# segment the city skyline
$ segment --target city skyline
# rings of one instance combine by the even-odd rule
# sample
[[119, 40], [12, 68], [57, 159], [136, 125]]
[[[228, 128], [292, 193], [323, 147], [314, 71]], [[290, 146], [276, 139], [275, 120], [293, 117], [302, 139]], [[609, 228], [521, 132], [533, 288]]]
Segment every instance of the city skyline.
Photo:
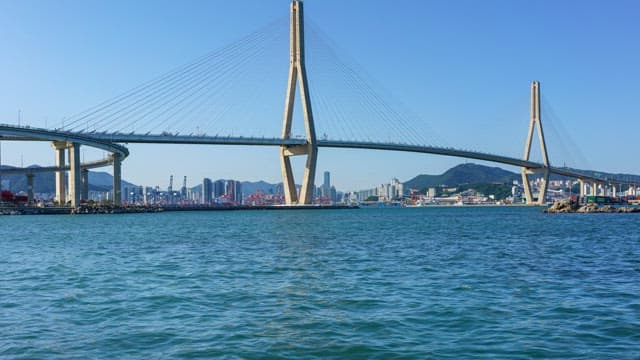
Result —
[[[551, 117], [543, 119], [548, 138], [553, 136], [553, 127], [566, 128], [577, 146], [577, 154], [564, 154], [563, 148], [549, 140], [551, 162], [584, 168], [595, 167], [612, 172], [638, 173], [631, 147], [639, 128], [633, 102], [639, 91], [634, 85], [638, 76], [639, 45], [631, 41], [639, 32], [633, 21], [639, 6], [632, 2], [617, 2], [611, 6], [589, 1], [578, 5], [543, 2], [535, 10], [520, 4], [458, 2], [445, 4], [410, 2], [405, 6], [416, 10], [409, 13], [388, 3], [373, 3], [363, 8], [356, 2], [306, 2], [307, 17], [323, 31], [407, 106], [446, 139], [447, 144], [518, 156], [521, 152], [528, 119], [528, 81], [535, 79], [542, 80], [543, 94], [561, 122], [554, 124]], [[2, 3], [3, 39], [0, 49], [6, 56], [1, 62], [0, 113], [3, 122], [48, 127], [66, 117], [96, 104], [214, 49], [228, 44], [276, 18], [286, 16], [288, 0], [279, 2], [157, 4], [95, 1], [81, 4]], [[229, 178], [281, 182], [276, 149], [205, 146], [129, 145], [133, 155], [123, 163], [124, 177], [136, 183], [147, 183], [170, 174], [185, 174], [191, 178], [204, 177], [203, 163], [209, 163]], [[338, 188], [349, 191], [387, 181], [390, 173], [404, 181], [420, 173], [440, 173], [461, 159], [423, 155], [370, 151], [321, 149], [317, 168], [331, 170]], [[11, 165], [52, 164], [53, 157], [48, 144], [21, 144], [6, 142], [2, 142], [2, 163]], [[285, 78], [274, 85], [283, 92], [275, 96], [274, 107], [283, 107]], [[100, 157], [100, 151], [85, 150], [87, 158]], [[166, 17], [177, 26], [160, 27]], [[277, 129], [282, 118], [269, 118]], [[316, 175], [316, 186], [322, 182], [321, 174]], [[246, 4], [261, 11], [247, 11]], [[79, 13], [83, 20], [72, 22]]]

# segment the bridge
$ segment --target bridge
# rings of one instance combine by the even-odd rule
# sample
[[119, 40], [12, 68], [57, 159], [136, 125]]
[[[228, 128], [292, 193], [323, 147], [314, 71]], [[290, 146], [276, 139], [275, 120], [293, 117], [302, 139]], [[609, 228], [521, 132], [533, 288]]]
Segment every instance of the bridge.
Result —
[[[180, 135], [168, 132], [156, 133], [145, 133], [113, 131], [75, 131], [60, 129], [46, 129], [4, 124], [0, 124], [0, 140], [19, 141], [50, 141], [55, 152], [56, 165], [38, 168], [18, 168], [0, 171], [0, 176], [4, 174], [26, 174], [29, 186], [29, 199], [33, 198], [33, 178], [38, 172], [56, 172], [56, 200], [63, 204], [68, 195], [71, 206], [76, 206], [88, 196], [88, 169], [113, 165], [113, 200], [117, 205], [121, 202], [121, 163], [130, 153], [123, 144], [181, 144], [259, 146], [271, 146], [279, 148], [285, 199], [287, 204], [311, 204], [313, 200], [314, 182], [319, 148], [359, 149], [421, 153], [487, 161], [521, 168], [522, 180], [527, 204], [544, 205], [550, 173], [577, 179], [580, 183], [580, 196], [586, 195], [588, 183], [592, 195], [611, 193], [615, 194], [624, 186], [635, 191], [638, 186], [635, 182], [623, 179], [597, 177], [575, 169], [551, 166], [547, 151], [540, 108], [540, 83], [535, 80], [531, 85], [531, 102], [529, 127], [525, 145], [524, 157], [520, 158], [469, 150], [411, 143], [375, 141], [321, 139], [316, 136], [315, 122], [305, 61], [305, 52], [303, 3], [298, 0], [293, 0], [291, 4], [289, 37], [290, 49], [290, 59], [281, 137], [224, 136], [199, 134]], [[297, 86], [300, 97], [305, 135], [299, 138], [292, 135], [294, 105]], [[82, 145], [104, 150], [111, 154], [106, 158], [84, 163], [80, 161], [79, 150]], [[290, 157], [307, 156], [301, 186], [298, 193]], [[534, 137], [536, 132], [542, 158], [541, 163], [530, 160]], [[531, 176], [535, 174], [543, 177], [537, 200], [530, 186]], [[65, 182], [65, 172], [69, 173], [68, 186]], [[109, 104], [91, 112], [97, 113]], [[65, 153], [68, 153], [68, 166], [65, 160]]]

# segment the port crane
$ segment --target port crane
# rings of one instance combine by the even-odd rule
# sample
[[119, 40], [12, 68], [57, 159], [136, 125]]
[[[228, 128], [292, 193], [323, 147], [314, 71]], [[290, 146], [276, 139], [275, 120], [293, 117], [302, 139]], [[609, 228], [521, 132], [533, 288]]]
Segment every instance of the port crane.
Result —
[[181, 196], [182, 200], [186, 200], [187, 196], [187, 176], [184, 176], [183, 180], [183, 184], [181, 190]]

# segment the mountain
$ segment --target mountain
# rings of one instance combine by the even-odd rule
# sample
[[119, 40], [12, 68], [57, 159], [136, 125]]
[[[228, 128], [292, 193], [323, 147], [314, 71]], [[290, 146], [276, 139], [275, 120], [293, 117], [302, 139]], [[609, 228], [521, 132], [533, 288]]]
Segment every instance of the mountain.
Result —
[[[104, 191], [110, 191], [113, 187], [113, 177], [111, 174], [104, 172], [97, 172], [89, 171], [89, 178], [90, 190], [94, 190], [100, 191], [100, 189], [106, 189]], [[133, 184], [122, 179], [122, 187], [137, 187], [138, 185]]]
[[[89, 191], [110, 191], [112, 187], [113, 176], [105, 172], [101, 172], [89, 171]], [[55, 175], [53, 172], [37, 173], [34, 178], [34, 193], [55, 193]], [[27, 191], [27, 181], [25, 175], [2, 175], [3, 190], [8, 185], [8, 190], [15, 192]], [[122, 180], [122, 187], [133, 187], [137, 185]], [[10, 169], [15, 167], [5, 165], [1, 165], [0, 169]], [[40, 166], [34, 165], [30, 166], [30, 168]]]
[[242, 182], [242, 189], [243, 193], [248, 194], [253, 194], [258, 190], [262, 190], [266, 194], [275, 194], [278, 187], [282, 188], [282, 183], [276, 184], [272, 184], [262, 181], [256, 182]]
[[456, 186], [466, 184], [491, 183], [511, 183], [515, 180], [521, 180], [520, 175], [497, 167], [490, 167], [471, 163], [458, 165], [448, 170], [440, 175], [419, 175], [404, 183], [404, 188], [419, 189], [423, 189], [431, 187], [448, 186]]
[[[515, 180], [521, 181], [521, 174], [512, 172], [499, 168], [469, 163], [458, 165], [448, 170], [444, 173], [440, 175], [419, 175], [404, 183], [404, 188], [421, 190], [431, 187], [448, 186], [450, 187], [468, 184], [510, 184]], [[618, 174], [590, 171], [592, 170], [576, 170], [588, 176], [607, 178], [616, 178], [640, 182], [640, 176], [627, 174]], [[553, 174], [550, 174], [550, 180], [569, 180], [569, 178]], [[530, 179], [542, 176], [541, 174], [533, 174]]]
[[[39, 193], [55, 193], [55, 182], [54, 173], [46, 173], [36, 174], [34, 178], [34, 192]], [[9, 190], [14, 192], [27, 191], [27, 180], [25, 175], [2, 175], [2, 190]], [[11, 169], [16, 167], [5, 165], [1, 165], [0, 170], [7, 169]], [[30, 168], [39, 166], [33, 164]]]

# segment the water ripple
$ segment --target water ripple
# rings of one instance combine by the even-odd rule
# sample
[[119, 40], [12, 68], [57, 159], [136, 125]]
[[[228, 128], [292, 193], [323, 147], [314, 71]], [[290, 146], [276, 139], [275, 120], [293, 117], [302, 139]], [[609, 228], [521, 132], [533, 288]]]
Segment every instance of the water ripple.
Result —
[[636, 358], [640, 357], [640, 244], [638, 216], [548, 216], [527, 208], [428, 208], [424, 209], [364, 209], [356, 211], [305, 211], [136, 214], [117, 216], [63, 216], [1, 217], [0, 225], [0, 358], [381, 358]]

